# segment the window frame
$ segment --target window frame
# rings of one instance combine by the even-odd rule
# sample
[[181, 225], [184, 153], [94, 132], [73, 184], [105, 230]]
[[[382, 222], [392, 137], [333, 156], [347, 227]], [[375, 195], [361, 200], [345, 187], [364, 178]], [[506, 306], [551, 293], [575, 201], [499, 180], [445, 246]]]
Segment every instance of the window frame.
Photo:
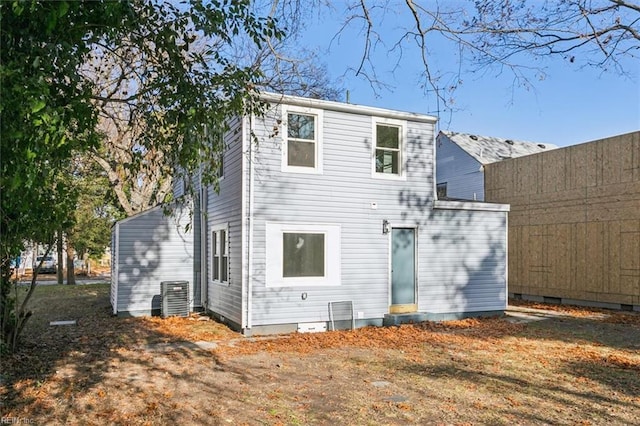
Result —
[[[228, 286], [231, 282], [230, 277], [229, 250], [229, 229], [228, 224], [224, 224], [212, 227], [210, 235], [211, 235], [211, 252], [210, 259], [211, 263], [210, 272], [210, 282], [216, 284]], [[223, 271], [223, 267], [226, 267], [226, 279], [222, 279]], [[221, 237], [224, 232], [224, 245]]]
[[[325, 260], [327, 249], [328, 237], [326, 232], [318, 232], [282, 231], [283, 245], [283, 278], [304, 278], [308, 277], [319, 278], [325, 278], [327, 274], [326, 268], [326, 264]], [[287, 268], [285, 258], [286, 247], [287, 235], [322, 236], [322, 275], [313, 275], [309, 273], [304, 273], [300, 268], [301, 275], [287, 275], [287, 269], [290, 269], [291, 267]]]
[[[324, 111], [320, 109], [299, 107], [287, 105], [282, 105], [282, 116], [281, 130], [282, 140], [282, 164], [281, 168], [282, 172], [295, 173], [318, 174], [322, 174], [323, 170], [323, 133]], [[292, 166], [288, 164], [289, 139], [288, 132], [288, 119], [289, 114], [297, 114], [310, 116], [314, 116], [314, 167], [298, 166]], [[302, 140], [308, 143], [310, 143], [310, 140]]]
[[[270, 288], [277, 287], [289, 287], [304, 286], [308, 287], [331, 286], [341, 286], [341, 226], [333, 224], [323, 224], [283, 223], [267, 222], [265, 228], [265, 238], [267, 250], [265, 255], [266, 267], [266, 287]], [[324, 276], [320, 277], [305, 276], [301, 277], [284, 277], [284, 269], [283, 262], [284, 246], [283, 237], [285, 233], [324, 234]]]
[[[372, 137], [371, 168], [372, 177], [380, 179], [401, 180], [406, 180], [406, 152], [407, 130], [407, 122], [403, 120], [391, 119], [376, 117], [372, 117]], [[390, 173], [378, 172], [376, 168], [376, 162], [378, 146], [377, 135], [377, 127], [379, 126], [394, 127], [398, 128], [399, 146], [397, 150], [398, 154], [398, 165], [399, 173]], [[386, 148], [379, 148], [384, 150]]]

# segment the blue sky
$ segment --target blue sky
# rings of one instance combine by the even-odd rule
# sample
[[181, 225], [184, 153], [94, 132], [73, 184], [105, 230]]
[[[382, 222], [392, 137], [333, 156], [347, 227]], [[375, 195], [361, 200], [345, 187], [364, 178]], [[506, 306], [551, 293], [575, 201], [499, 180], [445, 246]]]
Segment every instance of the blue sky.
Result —
[[[558, 58], [535, 63], [546, 68], [546, 77], [539, 81], [533, 76], [535, 84], [529, 89], [513, 85], [513, 75], [508, 72], [462, 73], [462, 83], [453, 94], [457, 111], [452, 113], [444, 112], [440, 114], [440, 128], [454, 131], [566, 146], [633, 131], [640, 129], [640, 61], [629, 60], [625, 64], [629, 77], [592, 68], [582, 68]], [[353, 70], [359, 66], [365, 39], [358, 26], [353, 26], [335, 38], [345, 15], [337, 7], [333, 15], [326, 13], [310, 24], [302, 40], [307, 49], [318, 49], [331, 77], [340, 81], [340, 86], [349, 91], [351, 103], [436, 115], [437, 107], [432, 96], [425, 96], [419, 76], [422, 68], [415, 51], [406, 48], [397, 68], [397, 58], [393, 53], [389, 54], [389, 46], [379, 46], [372, 59], [379, 77], [391, 87], [379, 89], [376, 94], [365, 79], [355, 76]], [[434, 40], [430, 62], [445, 73], [453, 73], [458, 67], [452, 46], [441, 40]], [[400, 13], [393, 15], [385, 14], [385, 27], [379, 33], [388, 45], [395, 40], [406, 17]], [[520, 61], [528, 66], [529, 57]]]

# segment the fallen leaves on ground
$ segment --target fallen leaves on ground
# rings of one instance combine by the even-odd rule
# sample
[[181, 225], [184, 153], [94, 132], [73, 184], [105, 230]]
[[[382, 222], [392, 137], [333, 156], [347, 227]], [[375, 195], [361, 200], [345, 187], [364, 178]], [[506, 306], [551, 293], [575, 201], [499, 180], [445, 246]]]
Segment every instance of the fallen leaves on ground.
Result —
[[519, 306], [533, 309], [537, 309], [557, 312], [569, 315], [576, 318], [596, 318], [607, 323], [640, 325], [640, 312], [628, 311], [621, 311], [609, 309], [571, 305], [562, 305], [542, 303], [520, 300], [510, 300], [509, 304], [513, 306]]
[[263, 351], [271, 352], [306, 353], [321, 349], [343, 348], [345, 347], [386, 349], [401, 348], [406, 352], [419, 351], [423, 349], [425, 344], [464, 343], [470, 339], [490, 339], [515, 334], [521, 331], [525, 326], [521, 324], [514, 324], [500, 318], [486, 318], [482, 319], [471, 319], [443, 322], [426, 322], [388, 327], [368, 327], [351, 330], [330, 331], [321, 333], [295, 333], [275, 338], [262, 338], [249, 339], [220, 347], [215, 351], [224, 355], [254, 354]]
[[231, 330], [226, 326], [215, 321], [207, 317], [196, 314], [186, 317], [179, 317], [175, 316], [166, 318], [156, 317], [143, 317], [137, 320], [142, 323], [141, 326], [148, 329], [153, 332], [166, 337], [167, 340], [171, 339], [191, 341], [211, 341], [235, 339], [241, 337], [241, 335]]
[[[640, 354], [633, 342], [640, 342], [636, 313], [516, 302], [523, 306], [560, 312], [566, 315], [541, 315], [542, 321], [516, 324], [503, 317], [477, 318], [444, 322], [427, 322], [391, 327], [370, 327], [347, 331], [247, 338], [214, 321], [195, 315], [188, 318], [115, 318], [109, 309], [108, 286], [72, 288], [43, 288], [36, 309], [42, 309], [27, 330], [23, 350], [3, 362], [4, 383], [0, 383], [0, 400], [7, 416], [29, 418], [43, 424], [176, 424], [180, 423], [217, 424], [345, 424], [349, 418], [353, 424], [414, 424], [561, 423], [628, 424], [635, 418], [629, 410], [640, 409]], [[219, 345], [212, 353], [183, 342], [214, 341]], [[51, 327], [47, 321], [59, 319], [79, 319], [75, 327]], [[382, 380], [383, 387], [371, 385]]]

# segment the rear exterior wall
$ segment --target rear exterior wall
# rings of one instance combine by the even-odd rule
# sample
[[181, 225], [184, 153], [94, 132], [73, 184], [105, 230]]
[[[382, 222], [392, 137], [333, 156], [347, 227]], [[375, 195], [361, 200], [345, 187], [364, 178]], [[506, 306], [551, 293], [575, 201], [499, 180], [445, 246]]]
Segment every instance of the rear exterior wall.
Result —
[[[373, 119], [370, 115], [323, 110], [322, 151], [323, 170], [320, 174], [282, 172], [282, 139], [272, 130], [279, 127], [276, 120], [281, 118], [277, 111], [252, 128], [256, 136], [253, 213], [254, 220], [253, 263], [251, 290], [251, 320], [253, 326], [328, 321], [328, 302], [348, 300], [353, 301], [356, 317], [364, 322], [380, 320], [390, 311], [390, 235], [382, 232], [383, 221], [387, 219], [392, 227], [414, 227], [417, 231], [417, 296], [418, 310], [423, 312], [454, 313], [504, 310], [506, 305], [505, 256], [506, 213], [459, 211], [434, 211], [433, 124], [406, 121], [406, 178], [402, 180], [382, 179], [372, 176]], [[271, 286], [266, 281], [267, 258], [270, 247], [267, 240], [267, 226], [272, 223], [333, 225], [340, 227], [340, 280], [328, 286]], [[495, 239], [493, 246], [486, 244]]]

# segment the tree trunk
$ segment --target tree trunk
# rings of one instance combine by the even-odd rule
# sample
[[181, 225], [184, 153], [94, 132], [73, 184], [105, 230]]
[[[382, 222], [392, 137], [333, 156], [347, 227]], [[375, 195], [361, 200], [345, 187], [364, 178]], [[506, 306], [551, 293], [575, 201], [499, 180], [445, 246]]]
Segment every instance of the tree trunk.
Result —
[[74, 259], [74, 249], [71, 244], [67, 238], [67, 285], [75, 285]]
[[63, 254], [63, 233], [61, 229], [57, 233], [57, 267], [56, 271], [57, 275], [57, 284], [64, 284], [64, 274], [63, 267], [64, 263]]

